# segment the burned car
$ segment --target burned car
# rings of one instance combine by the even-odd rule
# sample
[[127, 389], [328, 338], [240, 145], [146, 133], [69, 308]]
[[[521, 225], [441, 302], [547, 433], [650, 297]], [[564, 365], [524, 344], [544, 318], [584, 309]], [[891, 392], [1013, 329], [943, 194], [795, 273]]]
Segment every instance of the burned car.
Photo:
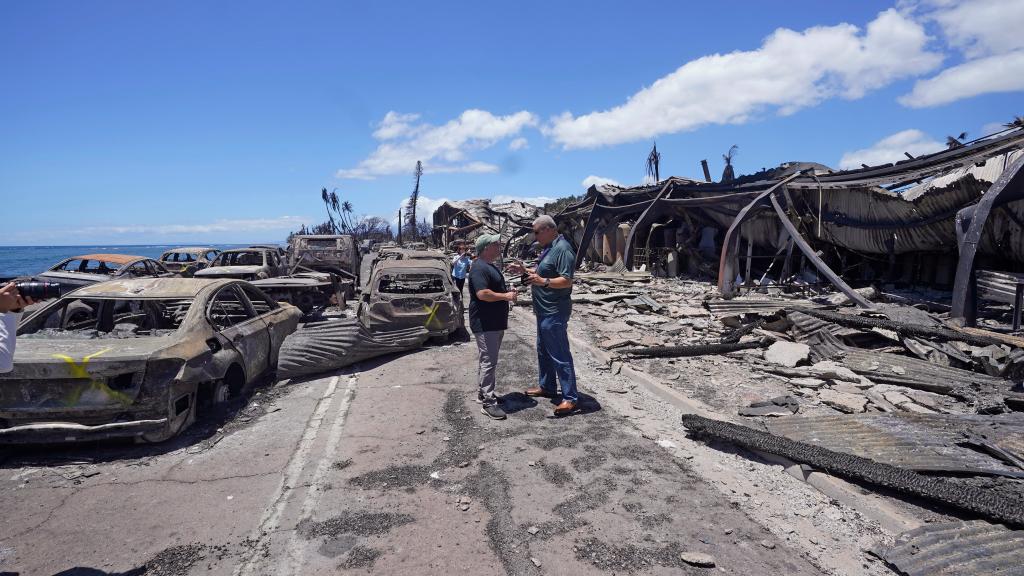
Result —
[[34, 276], [35, 280], [61, 284], [62, 291], [67, 292], [85, 286], [114, 279], [148, 277], [168, 277], [174, 275], [158, 261], [142, 256], [115, 254], [86, 254], [65, 259], [46, 271]]
[[214, 259], [208, 267], [195, 273], [195, 277], [206, 278], [233, 278], [245, 280], [257, 280], [280, 276], [287, 273], [287, 269], [277, 250], [272, 248], [242, 248], [223, 251]]
[[[13, 371], [0, 376], [0, 443], [26, 443], [80, 441], [123, 436], [153, 442], [169, 439], [195, 421], [197, 403], [221, 403], [276, 367], [279, 350], [286, 336], [295, 330], [301, 313], [290, 305], [278, 303], [244, 281], [168, 278], [117, 280], [88, 286], [65, 295], [26, 317], [19, 328]], [[67, 317], [77, 310], [74, 321]]]
[[359, 272], [361, 253], [353, 236], [349, 235], [296, 235], [291, 238], [289, 248], [293, 266], [301, 265], [311, 270], [331, 272], [348, 276], [353, 279], [357, 278]]
[[250, 281], [277, 301], [293, 304], [306, 314], [333, 304], [344, 306], [350, 288], [329, 272], [303, 271], [291, 274], [280, 254], [280, 249], [273, 247], [258, 247], [227, 250], [219, 254], [209, 267], [194, 274], [195, 278], [234, 278]]
[[160, 256], [159, 260], [167, 269], [184, 277], [192, 277], [196, 271], [207, 268], [221, 251], [211, 247], [179, 247], [165, 252]]
[[425, 327], [433, 339], [447, 339], [463, 328], [463, 310], [461, 296], [451, 279], [447, 264], [432, 260], [409, 260], [383, 260], [376, 265], [361, 297], [358, 310], [358, 317], [361, 323], [372, 331], [390, 331], [404, 328]]

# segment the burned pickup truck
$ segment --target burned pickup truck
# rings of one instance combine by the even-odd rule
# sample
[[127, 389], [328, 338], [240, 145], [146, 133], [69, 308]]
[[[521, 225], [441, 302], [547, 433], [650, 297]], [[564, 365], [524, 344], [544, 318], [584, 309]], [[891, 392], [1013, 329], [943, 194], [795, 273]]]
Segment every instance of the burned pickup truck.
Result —
[[348, 287], [340, 278], [330, 273], [308, 271], [292, 273], [287, 264], [281, 257], [279, 249], [275, 247], [264, 246], [227, 250], [220, 253], [210, 266], [195, 273], [195, 278], [232, 278], [250, 281], [275, 300], [296, 305], [304, 315], [332, 304], [343, 306], [346, 300]]
[[[171, 438], [195, 420], [197, 403], [221, 403], [259, 377], [275, 369], [282, 341], [296, 328], [301, 313], [294, 307], [276, 302], [248, 283], [240, 281], [171, 278], [121, 280], [91, 285], [66, 295], [26, 317], [19, 328], [13, 372], [0, 375], [0, 443], [35, 443], [93, 440], [121, 436], [154, 442]], [[78, 312], [73, 323], [66, 318], [73, 309]]]
[[376, 264], [362, 294], [358, 309], [358, 317], [362, 325], [373, 331], [391, 331], [406, 328], [425, 327], [433, 339], [447, 339], [463, 328], [463, 309], [461, 295], [452, 282], [447, 264], [433, 259], [404, 259], [400, 260], [383, 260]]

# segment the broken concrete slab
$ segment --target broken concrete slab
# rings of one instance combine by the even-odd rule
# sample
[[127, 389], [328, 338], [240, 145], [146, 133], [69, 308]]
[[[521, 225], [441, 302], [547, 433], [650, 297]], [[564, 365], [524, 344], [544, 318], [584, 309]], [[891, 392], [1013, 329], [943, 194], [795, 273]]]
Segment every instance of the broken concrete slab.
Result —
[[803, 377], [799, 378], [792, 378], [788, 380], [788, 383], [802, 388], [819, 389], [826, 385], [826, 381], [820, 378], [808, 377]]
[[862, 395], [851, 394], [828, 389], [824, 389], [819, 392], [818, 397], [820, 401], [824, 404], [842, 412], [850, 414], [855, 413], [860, 413], [865, 411], [868, 399]]
[[765, 352], [765, 360], [783, 366], [792, 368], [807, 360], [810, 354], [810, 348], [807, 344], [780, 341], [772, 344]]

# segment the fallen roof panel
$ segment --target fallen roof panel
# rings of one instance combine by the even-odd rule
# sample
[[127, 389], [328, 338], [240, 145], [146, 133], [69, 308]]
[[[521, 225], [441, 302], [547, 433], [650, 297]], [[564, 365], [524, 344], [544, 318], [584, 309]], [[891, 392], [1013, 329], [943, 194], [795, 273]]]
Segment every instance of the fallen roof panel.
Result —
[[1024, 531], [1008, 529], [1004, 526], [983, 521], [969, 521], [926, 525], [899, 535], [893, 546], [872, 552], [902, 574], [909, 576], [922, 576], [945, 575], [949, 576], [1000, 575], [1024, 575]]
[[982, 450], [978, 443], [986, 443], [1009, 452], [1014, 452], [1024, 445], [1024, 415], [1014, 414], [995, 416], [940, 414], [861, 414], [814, 417], [797, 417], [785, 418], [764, 422], [770, 432], [795, 440], [917, 471], [996, 475], [1024, 478], [1024, 469], [1007, 464]]

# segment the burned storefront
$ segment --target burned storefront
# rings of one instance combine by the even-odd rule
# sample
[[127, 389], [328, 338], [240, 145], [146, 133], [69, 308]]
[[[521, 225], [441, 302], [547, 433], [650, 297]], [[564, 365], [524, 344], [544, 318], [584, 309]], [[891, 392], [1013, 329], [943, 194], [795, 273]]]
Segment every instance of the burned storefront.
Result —
[[1024, 128], [1014, 128], [930, 155], [914, 157], [893, 164], [838, 171], [817, 163], [793, 162], [727, 182], [714, 182], [672, 177], [655, 184], [626, 188], [605, 185], [591, 187], [583, 200], [555, 215], [561, 229], [578, 246], [577, 265], [606, 266], [614, 270], [645, 270], [657, 275], [704, 274], [716, 278], [723, 297], [772, 288], [793, 291], [819, 286], [838, 289], [863, 308], [871, 305], [853, 288], [876, 284], [953, 289], [952, 317], [971, 323], [976, 295], [1012, 303], [1024, 263], [1024, 204], [1018, 201], [1024, 193], [1024, 152]]

